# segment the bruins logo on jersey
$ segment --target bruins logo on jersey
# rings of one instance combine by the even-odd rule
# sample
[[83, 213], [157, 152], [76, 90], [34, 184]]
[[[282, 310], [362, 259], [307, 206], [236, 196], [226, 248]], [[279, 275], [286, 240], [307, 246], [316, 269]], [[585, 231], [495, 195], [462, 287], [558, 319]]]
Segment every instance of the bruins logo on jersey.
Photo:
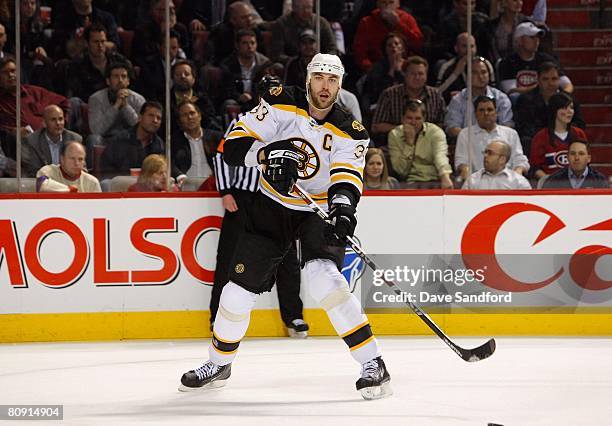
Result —
[[278, 87], [273, 87], [269, 89], [269, 91], [270, 95], [275, 96], [277, 96], [281, 94], [283, 90], [283, 87], [281, 86], [276, 86]]
[[299, 179], [306, 180], [314, 177], [320, 169], [320, 161], [316, 151], [310, 143], [304, 139], [300, 138], [291, 138], [291, 142], [299, 149], [301, 159], [298, 163], [298, 173]]
[[352, 128], [360, 132], [365, 130], [364, 126], [358, 121], [356, 120], [355, 119], [352, 123]]

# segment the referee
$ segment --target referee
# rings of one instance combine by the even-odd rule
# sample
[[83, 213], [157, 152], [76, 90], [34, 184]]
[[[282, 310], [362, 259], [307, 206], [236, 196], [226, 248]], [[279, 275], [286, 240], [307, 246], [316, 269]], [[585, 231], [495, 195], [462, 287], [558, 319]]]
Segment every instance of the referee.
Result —
[[[218, 308], [222, 289], [229, 280], [228, 276], [229, 272], [228, 268], [231, 263], [236, 245], [245, 229], [251, 204], [258, 189], [260, 172], [257, 167], [233, 167], [226, 164], [223, 159], [223, 142], [221, 142], [213, 162], [217, 187], [222, 197], [222, 201], [225, 212], [220, 233], [216, 263], [216, 269], [210, 304], [210, 329], [212, 330]], [[303, 320], [303, 304], [300, 298], [300, 270], [295, 242], [276, 271], [275, 279], [270, 282], [269, 289], [276, 283], [281, 317], [291, 337], [306, 338], [309, 327]], [[257, 85], [257, 93], [261, 94], [273, 87], [281, 86], [280, 80], [276, 77], [265, 75]], [[242, 113], [238, 118], [233, 120], [228, 129], [225, 136], [230, 132], [235, 124], [242, 117]]]

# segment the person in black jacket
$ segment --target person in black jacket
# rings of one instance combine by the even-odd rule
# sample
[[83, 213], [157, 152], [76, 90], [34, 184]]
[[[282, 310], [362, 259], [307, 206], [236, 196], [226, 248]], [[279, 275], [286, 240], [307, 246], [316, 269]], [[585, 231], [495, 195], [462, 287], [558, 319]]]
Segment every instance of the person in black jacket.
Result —
[[545, 180], [542, 187], [546, 189], [558, 188], [573, 189], [598, 188], [609, 188], [609, 182], [607, 177], [590, 166], [589, 164], [591, 160], [590, 149], [588, 142], [580, 140], [576, 140], [570, 144], [568, 152], [568, 166], [548, 176]]
[[213, 174], [213, 168], [212, 159], [216, 152], [216, 148], [223, 136], [222, 132], [201, 127], [202, 113], [196, 103], [189, 101], [182, 101], [177, 108], [178, 121], [181, 128], [173, 133], [171, 149], [172, 153], [172, 175], [180, 185], [184, 177], [207, 177]]
[[[541, 129], [547, 127], [547, 119], [548, 115], [547, 111], [549, 99], [555, 94], [560, 92], [560, 68], [558, 64], [554, 62], [547, 61], [542, 63], [539, 67], [537, 73], [537, 86], [529, 91], [520, 95], [514, 108], [514, 116], [516, 125], [516, 129], [520, 137], [524, 152], [530, 152], [531, 141], [534, 135]], [[574, 114], [571, 124], [584, 130], [585, 124], [580, 111], [580, 107], [576, 100], [573, 98]]]
[[163, 109], [159, 103], [152, 101], [146, 101], [141, 108], [138, 124], [130, 129], [121, 132], [107, 140], [107, 147], [102, 155], [101, 162], [102, 173], [105, 178], [109, 178], [118, 175], [130, 175], [130, 168], [140, 168], [145, 157], [151, 154], [165, 154], [165, 146], [163, 141], [157, 135], [161, 122]]

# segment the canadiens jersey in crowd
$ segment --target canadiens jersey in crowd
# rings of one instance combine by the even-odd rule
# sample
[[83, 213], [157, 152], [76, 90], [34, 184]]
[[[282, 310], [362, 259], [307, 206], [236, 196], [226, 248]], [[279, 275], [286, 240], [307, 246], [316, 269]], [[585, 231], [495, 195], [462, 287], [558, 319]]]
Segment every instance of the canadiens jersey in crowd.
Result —
[[[321, 207], [327, 209], [327, 194], [330, 187], [337, 184], [347, 185], [357, 194], [361, 194], [363, 187], [363, 171], [365, 163], [365, 156], [369, 142], [369, 137], [363, 125], [335, 103], [323, 122], [309, 116], [305, 91], [295, 87], [277, 87], [272, 89], [261, 99], [260, 104], [239, 120], [227, 137], [227, 141], [248, 137], [256, 138], [249, 152], [256, 153], [268, 143], [283, 140], [290, 140], [299, 149], [302, 159], [298, 165], [298, 182], [313, 198]], [[298, 195], [285, 196], [275, 191], [262, 175], [260, 179], [260, 190], [266, 195], [290, 209], [308, 211], [312, 211]], [[245, 166], [256, 166], [256, 155], [246, 156]]]

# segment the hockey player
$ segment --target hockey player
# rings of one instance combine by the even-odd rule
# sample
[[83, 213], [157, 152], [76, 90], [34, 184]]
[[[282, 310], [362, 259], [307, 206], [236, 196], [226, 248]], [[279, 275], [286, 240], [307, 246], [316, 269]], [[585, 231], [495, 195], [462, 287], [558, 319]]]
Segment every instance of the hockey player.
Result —
[[[258, 294], [269, 290], [272, 275], [294, 239], [299, 238], [301, 246], [301, 262], [311, 295], [327, 313], [332, 325], [348, 346], [354, 359], [361, 364], [361, 376], [355, 384], [364, 399], [376, 399], [391, 395], [390, 376], [381, 357], [380, 349], [358, 300], [349, 290], [349, 286], [340, 272], [346, 236], [352, 236], [356, 225], [356, 207], [363, 188], [363, 170], [369, 138], [362, 124], [335, 104], [344, 74], [342, 63], [336, 55], [316, 54], [307, 67], [306, 92], [296, 87], [274, 87], [261, 99], [260, 103], [237, 123], [227, 138], [224, 147], [225, 160], [229, 165], [259, 166], [262, 172], [260, 183], [261, 192], [257, 194], [249, 212], [246, 229], [235, 252], [229, 276], [230, 282], [223, 288], [209, 352], [209, 360], [201, 366], [184, 374], [179, 389], [183, 391], [224, 386], [231, 373], [231, 364], [248, 327], [250, 314]], [[297, 180], [322, 208], [330, 210], [331, 225], [322, 221], [299, 196], [290, 192]]]

